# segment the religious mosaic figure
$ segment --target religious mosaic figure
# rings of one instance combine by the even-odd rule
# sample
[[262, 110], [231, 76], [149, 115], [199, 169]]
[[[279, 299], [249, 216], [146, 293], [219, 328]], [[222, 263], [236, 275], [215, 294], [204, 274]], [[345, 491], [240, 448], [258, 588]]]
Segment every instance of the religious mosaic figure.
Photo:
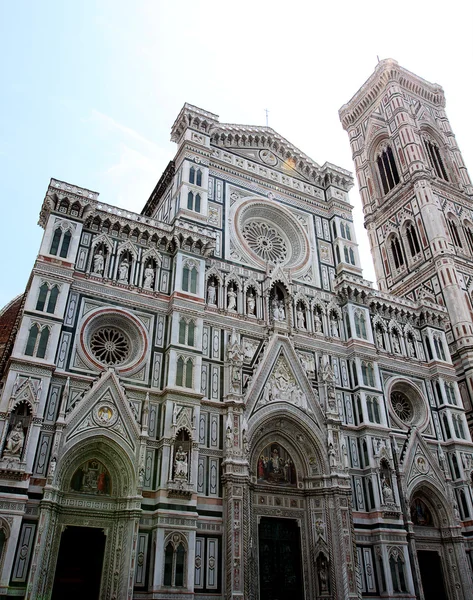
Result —
[[265, 448], [258, 459], [257, 470], [258, 481], [262, 483], [267, 483], [283, 485], [296, 485], [296, 474], [294, 464], [289, 454], [278, 444], [274, 443]]
[[154, 270], [151, 266], [149, 266], [145, 269], [144, 274], [144, 283], [143, 287], [146, 289], [152, 289], [153, 287], [155, 277]]
[[95, 274], [102, 275], [104, 270], [104, 258], [102, 250], [99, 250], [99, 252], [95, 254], [93, 261], [93, 273]]
[[20, 420], [10, 432], [7, 437], [4, 452], [4, 456], [7, 456], [11, 458], [15, 458], [19, 459], [24, 445], [25, 436], [24, 436], [22, 423]]
[[176, 453], [175, 458], [174, 464], [175, 468], [175, 478], [182, 479], [187, 479], [188, 471], [188, 464], [187, 453], [183, 451], [182, 445], [180, 445]]
[[423, 526], [428, 526], [432, 524], [432, 518], [430, 512], [424, 502], [417, 497], [411, 505], [411, 519], [414, 525]]
[[207, 301], [209, 305], [216, 305], [216, 295], [217, 289], [213, 280], [211, 280], [208, 285], [207, 292]]
[[236, 299], [237, 295], [233, 287], [228, 288], [227, 296], [228, 300], [227, 307], [229, 311], [235, 311], [236, 309]]
[[128, 282], [129, 267], [129, 263], [127, 259], [128, 258], [124, 258], [121, 263], [119, 269], [119, 281], [122, 282]]
[[89, 460], [76, 470], [71, 480], [71, 490], [87, 494], [106, 495], [110, 495], [110, 476], [103, 464], [96, 460]]

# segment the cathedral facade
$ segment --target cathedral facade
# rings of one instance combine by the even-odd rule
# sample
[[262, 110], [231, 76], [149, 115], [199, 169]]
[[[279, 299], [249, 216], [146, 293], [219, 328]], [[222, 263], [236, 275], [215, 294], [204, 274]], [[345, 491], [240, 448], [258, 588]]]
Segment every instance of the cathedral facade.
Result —
[[469, 281], [473, 272], [473, 218], [470, 183], [445, 115], [443, 91], [389, 61], [380, 62], [371, 78], [339, 113], [350, 138], [380, 290], [363, 278], [348, 193], [353, 184], [351, 173], [330, 163], [317, 164], [271, 128], [220, 123], [217, 115], [185, 103], [171, 130], [177, 150], [140, 214], [102, 203], [95, 192], [52, 179], [39, 214], [44, 236], [25, 292], [0, 313], [0, 598], [67, 599], [336, 600], [365, 597], [466, 600], [473, 597], [473, 449], [469, 429], [473, 328]]

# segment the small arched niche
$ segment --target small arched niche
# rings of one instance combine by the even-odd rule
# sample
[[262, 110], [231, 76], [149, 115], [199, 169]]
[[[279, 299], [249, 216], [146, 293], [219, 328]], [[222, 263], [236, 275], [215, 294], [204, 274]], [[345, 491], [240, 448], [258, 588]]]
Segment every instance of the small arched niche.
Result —
[[108, 470], [103, 463], [96, 459], [92, 459], [85, 462], [77, 468], [72, 477], [70, 483], [70, 487], [71, 491], [78, 492], [85, 494], [108, 496], [112, 495], [112, 481]]
[[275, 441], [265, 446], [259, 454], [257, 460], [257, 479], [258, 483], [268, 484], [289, 487], [297, 487], [297, 475], [295, 465], [290, 455], [285, 448]]
[[412, 522], [417, 526], [427, 527], [431, 526], [431, 527], [435, 526], [434, 521], [431, 510], [425, 501], [418, 494], [412, 500], [410, 506], [410, 514]]

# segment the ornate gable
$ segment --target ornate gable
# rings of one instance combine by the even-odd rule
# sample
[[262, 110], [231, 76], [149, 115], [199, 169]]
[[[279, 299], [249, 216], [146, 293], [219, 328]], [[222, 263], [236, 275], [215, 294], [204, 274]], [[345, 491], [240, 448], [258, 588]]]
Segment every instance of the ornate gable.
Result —
[[95, 436], [102, 434], [111, 437], [121, 445], [126, 444], [131, 451], [135, 452], [140, 434], [140, 430], [118, 377], [113, 368], [103, 372], [101, 376], [67, 417], [65, 427], [65, 444], [68, 445], [81, 437]]
[[251, 416], [263, 408], [284, 404], [295, 407], [307, 415], [319, 425], [324, 419], [316, 394], [312, 388], [298, 356], [290, 341], [284, 336], [274, 335], [269, 343], [267, 350], [259, 366], [254, 378], [253, 383], [247, 391], [248, 403], [248, 411]]

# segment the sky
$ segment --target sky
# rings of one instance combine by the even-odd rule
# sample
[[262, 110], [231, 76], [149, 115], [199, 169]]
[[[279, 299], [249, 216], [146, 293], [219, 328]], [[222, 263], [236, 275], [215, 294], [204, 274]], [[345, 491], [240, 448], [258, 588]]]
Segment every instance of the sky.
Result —
[[[40, 245], [42, 230], [36, 222], [51, 177], [99, 192], [103, 202], [140, 212], [167, 163], [174, 157], [175, 145], [169, 141], [171, 126], [185, 101], [220, 115], [220, 122], [265, 126], [265, 109], [269, 109], [269, 125], [319, 164], [330, 162], [354, 172], [348, 138], [339, 121], [338, 109], [350, 99], [372, 73], [379, 58], [394, 58], [405, 68], [445, 88], [448, 115], [466, 164], [473, 170], [473, 119], [468, 117], [473, 95], [473, 35], [473, 2], [452, 0], [448, 3], [399, 0], [395, 3], [340, 1], [336, 2], [241, 0], [234, 2], [211, 0], [146, 1], [142, 0], [20, 1], [0, 0], [0, 67], [2, 90], [0, 97], [0, 308], [24, 290]], [[364, 275], [369, 280], [375, 281], [356, 183], [350, 194]]]

